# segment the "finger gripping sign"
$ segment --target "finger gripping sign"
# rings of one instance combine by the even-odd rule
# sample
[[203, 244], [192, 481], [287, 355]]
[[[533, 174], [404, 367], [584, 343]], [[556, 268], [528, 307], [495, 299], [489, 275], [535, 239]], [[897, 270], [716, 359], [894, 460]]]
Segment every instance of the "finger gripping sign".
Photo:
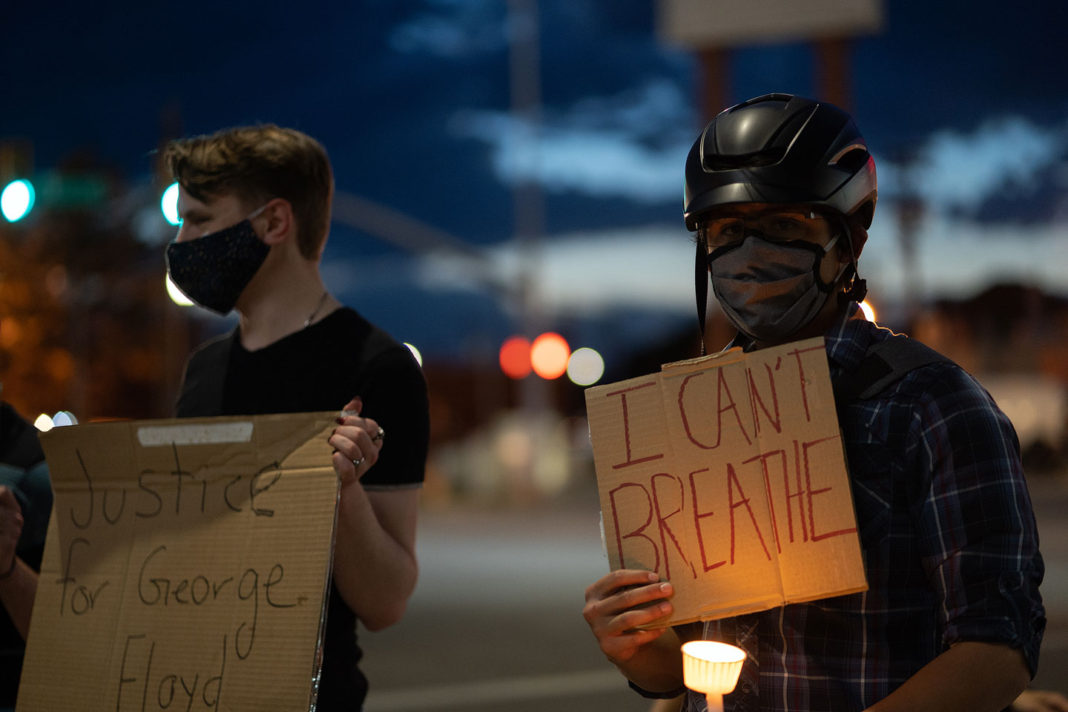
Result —
[[653, 570], [675, 587], [673, 624], [728, 616], [867, 590], [849, 483], [823, 340], [816, 338], [745, 354], [736, 349], [717, 355], [665, 365], [659, 373], [587, 389], [586, 401], [606, 542], [610, 567]]
[[339, 489], [327, 439], [335, 426], [336, 412], [248, 417], [118, 422], [58, 428], [41, 435], [56, 495], [32, 619], [17, 708], [18, 712], [69, 710], [136, 712], [167, 710], [308, 710], [314, 705]]

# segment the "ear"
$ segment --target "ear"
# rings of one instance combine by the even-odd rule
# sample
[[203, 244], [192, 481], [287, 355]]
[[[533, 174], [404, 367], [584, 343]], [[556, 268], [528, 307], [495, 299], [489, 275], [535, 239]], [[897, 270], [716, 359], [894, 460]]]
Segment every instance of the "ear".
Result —
[[266, 204], [263, 211], [256, 219], [260, 226], [264, 226], [262, 232], [258, 232], [260, 237], [266, 245], [278, 244], [295, 235], [296, 223], [291, 204], [283, 198], [274, 198]]

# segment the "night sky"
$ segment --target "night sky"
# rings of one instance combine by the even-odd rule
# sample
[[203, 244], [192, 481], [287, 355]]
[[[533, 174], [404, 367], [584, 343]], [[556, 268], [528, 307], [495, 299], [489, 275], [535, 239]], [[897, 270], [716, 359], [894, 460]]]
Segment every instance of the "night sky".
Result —
[[[273, 3], [238, 0], [225, 3], [3, 3], [0, 30], [0, 137], [32, 140], [37, 172], [49, 171], [76, 153], [90, 152], [101, 166], [119, 170], [132, 187], [151, 184], [154, 149], [167, 136], [210, 132], [234, 124], [272, 122], [304, 130], [322, 141], [332, 156], [339, 190], [368, 199], [477, 246], [499, 245], [513, 239], [515, 181], [532, 180], [542, 189], [546, 251], [581, 235], [611, 246], [612, 235], [650, 226], [687, 245], [681, 221], [682, 168], [685, 152], [708, 117], [698, 116], [694, 59], [687, 50], [666, 45], [656, 34], [655, 4], [646, 0], [542, 0], [539, 11], [541, 120], [536, 144], [518, 144], [510, 110], [508, 3], [452, 0]], [[900, 190], [900, 162], [906, 155], [919, 163], [922, 189], [956, 230], [1024, 236], [1037, 229], [1056, 246], [1068, 239], [1068, 66], [1061, 36], [1068, 20], [1062, 0], [1036, 0], [1009, 11], [1006, 2], [975, 0], [957, 9], [919, 0], [887, 0], [884, 33], [857, 39], [853, 46], [853, 112], [880, 165], [880, 206], [872, 238], [895, 229], [887, 214]], [[498, 299], [476, 287], [426, 277], [442, 271], [358, 229], [336, 225], [328, 248], [325, 272], [334, 291], [398, 335], [443, 353], [462, 354], [518, 328]], [[806, 44], [741, 47], [733, 53], [729, 78], [731, 102], [775, 91], [813, 94], [813, 55]], [[670, 305], [598, 307], [599, 325], [577, 326], [580, 299], [549, 311], [583, 338], [615, 329], [602, 320], [622, 311], [643, 328], [661, 312], [680, 319], [692, 289], [684, 274], [657, 276], [683, 296]], [[607, 294], [639, 276], [616, 272], [600, 275]]]

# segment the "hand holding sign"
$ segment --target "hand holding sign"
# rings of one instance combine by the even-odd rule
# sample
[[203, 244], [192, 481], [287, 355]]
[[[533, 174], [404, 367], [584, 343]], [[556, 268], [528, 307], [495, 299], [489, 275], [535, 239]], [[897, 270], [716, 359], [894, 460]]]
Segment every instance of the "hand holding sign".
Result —
[[338, 426], [331, 435], [329, 442], [334, 449], [333, 464], [343, 484], [358, 480], [365, 473], [377, 462], [380, 450], [383, 444], [385, 432], [374, 419], [359, 417], [362, 410], [362, 399], [356, 396], [346, 405], [337, 421]]
[[583, 614], [605, 655], [616, 664], [626, 663], [639, 654], [643, 646], [653, 641], [662, 634], [673, 611], [670, 599], [674, 590], [669, 582], [661, 582], [655, 573], [639, 570], [619, 569], [608, 574], [587, 588]]

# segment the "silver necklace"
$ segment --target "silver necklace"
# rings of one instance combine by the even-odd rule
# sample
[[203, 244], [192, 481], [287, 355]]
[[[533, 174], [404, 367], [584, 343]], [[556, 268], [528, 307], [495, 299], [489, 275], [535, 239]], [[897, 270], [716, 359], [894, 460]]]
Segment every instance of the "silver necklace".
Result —
[[325, 303], [328, 296], [328, 292], [325, 289], [315, 308], [305, 321], [303, 326], [306, 328], [311, 325], [312, 321], [317, 315]]

